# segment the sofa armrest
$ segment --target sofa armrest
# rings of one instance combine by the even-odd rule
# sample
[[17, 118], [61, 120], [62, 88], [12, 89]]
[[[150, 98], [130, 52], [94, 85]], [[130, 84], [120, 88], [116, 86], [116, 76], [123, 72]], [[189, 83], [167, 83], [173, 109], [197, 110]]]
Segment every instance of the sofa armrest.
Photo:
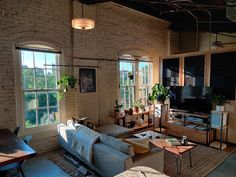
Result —
[[150, 167], [158, 171], [163, 172], [164, 168], [164, 151], [158, 148], [152, 148], [148, 153], [137, 155], [133, 157], [132, 156], [133, 162], [133, 166], [145, 166]]
[[94, 159], [94, 165], [104, 177], [116, 176], [115, 175], [120, 173], [128, 168], [130, 168], [132, 165], [132, 160], [130, 156], [126, 154], [112, 148], [101, 143], [96, 143], [94, 146], [94, 155], [93, 153]]

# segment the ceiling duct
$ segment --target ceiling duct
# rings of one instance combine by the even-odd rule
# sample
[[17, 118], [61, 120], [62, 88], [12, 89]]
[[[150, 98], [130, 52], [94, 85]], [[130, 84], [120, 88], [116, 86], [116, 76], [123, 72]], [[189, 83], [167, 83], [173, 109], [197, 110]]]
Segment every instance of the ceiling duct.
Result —
[[227, 2], [226, 13], [226, 17], [233, 22], [236, 22], [236, 0], [227, 0], [226, 4]]

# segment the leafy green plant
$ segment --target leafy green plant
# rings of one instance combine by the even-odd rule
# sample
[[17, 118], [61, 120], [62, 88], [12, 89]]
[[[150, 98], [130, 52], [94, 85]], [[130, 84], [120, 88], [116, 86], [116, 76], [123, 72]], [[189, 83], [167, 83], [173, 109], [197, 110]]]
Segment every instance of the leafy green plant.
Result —
[[119, 104], [117, 98], [115, 102], [116, 106], [115, 104], [114, 109], [115, 112], [119, 112], [120, 110], [123, 106], [122, 104]]
[[212, 100], [216, 105], [221, 106], [222, 106], [226, 103], [229, 103], [226, 101], [226, 97], [222, 95], [214, 95], [212, 98]]
[[139, 99], [135, 101], [134, 106], [135, 107], [137, 107], [143, 110], [144, 110], [145, 107], [144, 106], [142, 103], [142, 101], [143, 100]]
[[155, 84], [152, 88], [152, 93], [153, 94], [149, 95], [148, 100], [153, 103], [154, 103], [155, 99], [156, 100], [161, 103], [165, 103], [164, 102], [169, 96], [170, 98], [170, 96], [169, 92], [167, 88], [160, 84]]
[[65, 93], [67, 92], [69, 88], [74, 88], [76, 83], [76, 78], [73, 76], [63, 75], [65, 76], [62, 76], [60, 80], [57, 81], [57, 85], [58, 84], [60, 89], [59, 92], [59, 99], [62, 99], [63, 98]]

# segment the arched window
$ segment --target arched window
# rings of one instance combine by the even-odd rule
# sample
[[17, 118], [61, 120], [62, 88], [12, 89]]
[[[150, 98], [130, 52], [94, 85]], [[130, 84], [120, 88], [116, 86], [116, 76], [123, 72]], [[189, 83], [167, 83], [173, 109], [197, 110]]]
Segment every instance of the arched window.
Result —
[[22, 109], [21, 116], [22, 117], [21, 124], [24, 129], [39, 127], [55, 124], [59, 121], [59, 113], [58, 90], [57, 81], [59, 78], [59, 71], [56, 66], [59, 62], [59, 57], [61, 52], [52, 48], [48, 46], [31, 44], [31, 45], [16, 46], [17, 54], [18, 54], [16, 58], [17, 70], [18, 72], [16, 76], [17, 77], [16, 82], [18, 81], [19, 86], [16, 90], [18, 93], [18, 111]]

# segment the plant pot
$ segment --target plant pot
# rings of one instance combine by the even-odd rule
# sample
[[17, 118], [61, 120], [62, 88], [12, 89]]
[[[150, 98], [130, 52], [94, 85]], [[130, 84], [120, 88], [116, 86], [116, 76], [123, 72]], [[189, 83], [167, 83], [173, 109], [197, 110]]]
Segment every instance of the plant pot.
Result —
[[114, 116], [115, 118], [120, 117], [120, 111], [114, 111]]
[[139, 111], [139, 107], [134, 107], [134, 112], [138, 113]]
[[132, 75], [130, 75], [128, 76], [130, 80], [133, 80], [134, 76]]
[[224, 110], [224, 106], [216, 105], [216, 111], [223, 112]]

